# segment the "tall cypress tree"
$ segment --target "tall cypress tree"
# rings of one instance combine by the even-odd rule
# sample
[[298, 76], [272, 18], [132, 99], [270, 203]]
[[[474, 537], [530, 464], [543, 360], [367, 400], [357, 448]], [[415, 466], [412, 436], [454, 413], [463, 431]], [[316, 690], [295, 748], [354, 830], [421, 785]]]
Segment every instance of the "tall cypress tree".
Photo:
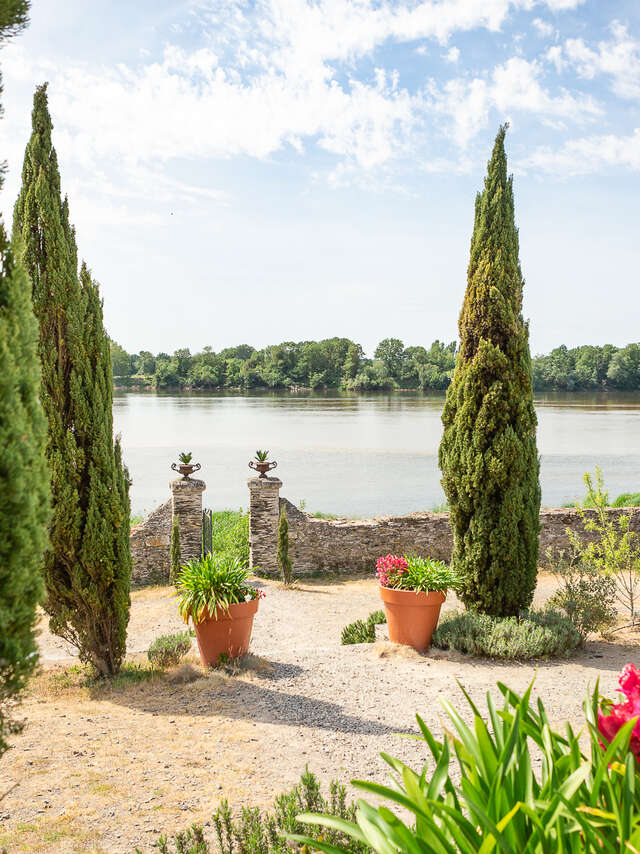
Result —
[[128, 474], [122, 463], [119, 443], [113, 441], [112, 406], [112, 381], [109, 342], [102, 325], [102, 307], [98, 290], [85, 264], [78, 278], [75, 233], [70, 224], [67, 199], [62, 200], [57, 160], [51, 139], [52, 128], [45, 85], [36, 89], [32, 119], [33, 131], [25, 153], [22, 188], [14, 212], [14, 239], [22, 241], [22, 258], [32, 282], [34, 304], [40, 330], [39, 351], [42, 367], [42, 399], [48, 422], [47, 456], [50, 470], [54, 510], [50, 533], [51, 546], [45, 556], [44, 577], [46, 588], [45, 609], [50, 616], [50, 628], [78, 648], [81, 659], [90, 662], [101, 674], [117, 673], [124, 656], [129, 609], [130, 572]]
[[540, 493], [535, 414], [532, 393], [528, 326], [522, 318], [523, 279], [519, 261], [519, 238], [515, 224], [512, 177], [508, 177], [504, 145], [506, 125], [498, 131], [483, 191], [477, 195], [466, 293], [459, 321], [460, 348], [453, 379], [447, 393], [443, 416], [444, 432], [439, 453], [442, 482], [451, 510], [451, 522], [454, 538], [453, 562], [467, 577], [460, 595], [467, 607], [496, 616], [516, 615], [530, 605], [535, 587], [537, 570]]
[[[40, 369], [36, 345], [38, 330], [31, 301], [31, 285], [24, 269], [17, 260], [8, 240], [2, 219], [0, 222], [0, 756], [7, 746], [6, 736], [20, 728], [11, 716], [9, 701], [14, 701], [37, 663], [37, 652], [34, 636], [37, 604], [42, 594], [40, 568], [47, 541], [47, 525], [49, 518], [49, 483], [45, 456], [46, 422], [39, 399], [40, 385]], [[0, 42], [16, 34], [26, 23], [28, 3], [23, 0], [14, 0], [0, 7]], [[0, 164], [0, 188], [2, 184], [4, 168]]]

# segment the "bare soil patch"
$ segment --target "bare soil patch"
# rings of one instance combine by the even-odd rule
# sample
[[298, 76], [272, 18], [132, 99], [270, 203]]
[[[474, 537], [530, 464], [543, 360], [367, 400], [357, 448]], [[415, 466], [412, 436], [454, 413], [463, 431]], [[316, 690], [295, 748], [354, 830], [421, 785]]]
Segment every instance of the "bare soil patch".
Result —
[[[447, 696], [464, 709], [458, 679], [480, 705], [487, 690], [497, 694], [496, 682], [501, 680], [520, 692], [536, 676], [535, 693], [543, 698], [553, 722], [582, 721], [581, 704], [587, 689], [600, 677], [602, 691], [613, 695], [618, 671], [637, 654], [636, 633], [619, 633], [613, 642], [594, 642], [569, 661], [519, 665], [476, 660], [434, 650], [424, 657], [390, 645], [381, 625], [376, 644], [340, 646], [341, 627], [381, 607], [374, 579], [304, 582], [289, 591], [275, 582], [258, 581], [266, 592], [255, 622], [251, 654], [242, 667], [203, 673], [194, 651], [185, 665], [168, 674], [133, 683], [87, 685], [84, 675], [74, 668], [73, 652], [43, 627], [40, 640], [44, 670], [32, 683], [22, 708], [28, 724], [0, 763], [0, 794], [12, 789], [0, 803], [0, 842], [10, 853], [65, 854], [69, 852], [133, 852], [137, 844], [146, 853], [160, 833], [182, 829], [194, 821], [206, 822], [223, 796], [233, 805], [270, 805], [275, 795], [296, 782], [307, 764], [326, 783], [334, 777], [346, 782], [355, 777], [385, 780], [385, 767], [377, 754], [384, 750], [419, 767], [426, 755], [419, 743], [398, 737], [399, 732], [416, 732], [415, 712], [439, 730], [439, 696]], [[145, 662], [145, 651], [156, 636], [185, 628], [177, 615], [170, 587], [134, 591], [129, 636], [129, 661]], [[554, 589], [553, 578], [541, 575], [536, 598], [541, 603]]]

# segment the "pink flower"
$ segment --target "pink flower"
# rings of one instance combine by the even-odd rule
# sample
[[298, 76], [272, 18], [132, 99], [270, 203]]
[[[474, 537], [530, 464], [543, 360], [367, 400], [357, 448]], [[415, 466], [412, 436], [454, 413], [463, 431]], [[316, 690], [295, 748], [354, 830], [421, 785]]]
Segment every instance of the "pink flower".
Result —
[[619, 676], [619, 683], [624, 694], [630, 699], [640, 695], [640, 672], [634, 664], [627, 664]]
[[631, 719], [638, 718], [634, 726], [630, 743], [630, 749], [640, 762], [640, 672], [634, 664], [628, 664], [623, 670], [618, 678], [622, 693], [626, 696], [625, 702], [612, 704], [606, 714], [602, 712], [598, 712], [598, 730], [609, 744], [621, 727]]
[[408, 564], [405, 558], [388, 554], [387, 556], [378, 558], [376, 565], [376, 571], [380, 585], [385, 587], [392, 586], [391, 581], [408, 570]]

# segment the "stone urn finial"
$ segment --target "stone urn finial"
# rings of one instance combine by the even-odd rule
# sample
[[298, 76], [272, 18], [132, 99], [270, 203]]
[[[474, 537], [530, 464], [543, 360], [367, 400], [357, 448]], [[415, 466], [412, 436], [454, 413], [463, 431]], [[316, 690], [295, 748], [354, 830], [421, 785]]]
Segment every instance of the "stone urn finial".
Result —
[[188, 480], [192, 473], [201, 469], [201, 465], [198, 463], [192, 463], [192, 452], [183, 452], [179, 454], [179, 463], [171, 463], [171, 469], [181, 474], [184, 480]]
[[268, 457], [269, 450], [257, 450], [254, 459], [249, 462], [248, 467], [259, 472], [259, 478], [266, 478], [267, 473], [271, 471], [277, 467], [277, 461], [268, 461], [267, 457]]

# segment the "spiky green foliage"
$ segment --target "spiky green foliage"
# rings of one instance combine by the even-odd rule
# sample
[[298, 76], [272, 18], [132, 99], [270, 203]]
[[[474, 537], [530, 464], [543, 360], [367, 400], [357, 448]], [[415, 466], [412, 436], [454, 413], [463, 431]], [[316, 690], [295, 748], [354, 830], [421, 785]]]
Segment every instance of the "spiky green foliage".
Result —
[[16, 728], [10, 719], [7, 701], [20, 693], [37, 661], [34, 631], [37, 604], [42, 594], [40, 569], [47, 540], [47, 525], [49, 517], [49, 482], [45, 456], [46, 424], [39, 399], [40, 376], [36, 345], [37, 327], [31, 303], [30, 283], [22, 266], [17, 263], [0, 221], [0, 756], [6, 747], [5, 736]]
[[20, 33], [28, 24], [28, 16], [30, 5], [29, 0], [3, 0], [0, 4], [0, 39], [4, 41]]
[[293, 567], [289, 552], [288, 523], [285, 507], [283, 506], [280, 514], [278, 531], [277, 560], [280, 570], [283, 582], [288, 587], [292, 582], [292, 571]]
[[[45, 457], [46, 423], [39, 400], [40, 372], [37, 350], [37, 324], [33, 313], [30, 282], [9, 243], [3, 223], [0, 219], [0, 756], [7, 747], [6, 737], [20, 727], [9, 713], [37, 662], [37, 652], [34, 636], [37, 603], [42, 593], [40, 566], [47, 539], [47, 525], [50, 513], [48, 476]], [[24, 0], [8, 0], [0, 6], [0, 44], [26, 26], [29, 3]], [[0, 187], [2, 186], [4, 167], [0, 162]]]
[[522, 317], [523, 276], [520, 269], [518, 232], [515, 226], [512, 178], [508, 178], [503, 126], [497, 135], [483, 191], [477, 197], [466, 294], [459, 321], [460, 351], [443, 412], [444, 431], [439, 454], [442, 482], [452, 512], [450, 517], [454, 538], [453, 565], [465, 579], [459, 593], [467, 607], [496, 616], [513, 616], [531, 604], [536, 581], [540, 500], [539, 465], [536, 443], [536, 418], [533, 406], [528, 328]]
[[170, 551], [171, 566], [170, 569], [170, 582], [174, 584], [180, 572], [181, 564], [181, 550], [180, 543], [179, 520], [176, 514], [173, 518], [171, 538]]
[[[358, 844], [369, 846], [377, 854], [574, 854], [633, 854], [640, 849], [640, 771], [630, 747], [635, 720], [628, 720], [607, 746], [598, 730], [599, 703], [598, 686], [584, 704], [586, 725], [576, 734], [568, 721], [561, 732], [551, 728], [549, 715], [541, 700], [532, 701], [533, 683], [521, 698], [505, 685], [497, 683], [505, 701], [498, 707], [491, 692], [486, 692], [487, 712], [483, 715], [465, 690], [468, 706], [464, 718], [447, 700], [443, 701], [445, 736], [441, 742], [420, 717], [416, 716], [430, 758], [418, 773], [397, 758], [381, 754], [392, 771], [390, 785], [352, 779], [352, 785], [369, 795], [370, 801], [358, 799], [355, 823], [313, 813], [296, 816], [298, 821], [333, 832], [340, 830]], [[304, 837], [291, 833], [289, 840], [327, 854], [346, 852], [350, 846], [321, 844], [315, 834]]]
[[45, 604], [53, 631], [77, 647], [81, 659], [90, 662], [101, 674], [117, 673], [124, 655], [129, 609], [130, 574], [128, 473], [122, 462], [119, 441], [113, 441], [112, 404], [112, 377], [109, 343], [103, 327], [102, 306], [98, 289], [85, 263], [78, 278], [75, 233], [70, 224], [67, 200], [61, 200], [57, 160], [51, 139], [52, 128], [45, 85], [36, 89], [32, 119], [33, 131], [25, 153], [22, 188], [14, 210], [14, 237], [32, 282], [34, 307], [40, 330], [39, 351], [42, 367], [42, 401], [48, 421], [47, 457], [50, 471], [54, 511], [50, 532], [51, 545], [44, 560]]

